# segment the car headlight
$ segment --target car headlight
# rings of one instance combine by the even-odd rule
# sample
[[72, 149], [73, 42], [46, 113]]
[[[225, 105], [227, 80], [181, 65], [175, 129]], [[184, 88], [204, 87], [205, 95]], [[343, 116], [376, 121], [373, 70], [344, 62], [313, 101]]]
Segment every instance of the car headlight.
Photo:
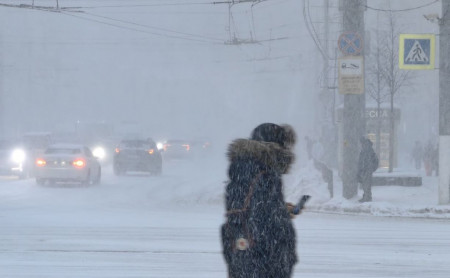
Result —
[[26, 155], [24, 150], [20, 149], [14, 149], [11, 156], [12, 161], [16, 163], [23, 163], [25, 161]]
[[162, 150], [164, 148], [164, 144], [162, 142], [158, 142], [156, 145], [158, 150]]
[[105, 149], [101, 147], [95, 147], [93, 150], [93, 156], [99, 158], [99, 159], [103, 159], [106, 155]]

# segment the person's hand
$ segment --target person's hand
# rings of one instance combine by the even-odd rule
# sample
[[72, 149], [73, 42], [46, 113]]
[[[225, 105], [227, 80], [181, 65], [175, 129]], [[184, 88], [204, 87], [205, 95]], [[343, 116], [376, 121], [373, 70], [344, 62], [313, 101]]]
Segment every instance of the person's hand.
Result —
[[295, 205], [289, 202], [286, 202], [286, 207], [291, 219], [295, 218], [296, 215], [293, 212], [293, 211], [295, 207]]

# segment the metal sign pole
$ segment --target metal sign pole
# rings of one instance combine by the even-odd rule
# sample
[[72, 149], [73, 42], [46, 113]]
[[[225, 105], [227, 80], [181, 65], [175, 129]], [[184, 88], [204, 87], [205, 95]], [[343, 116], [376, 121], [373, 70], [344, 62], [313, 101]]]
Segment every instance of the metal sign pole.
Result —
[[439, 81], [440, 92], [439, 93], [439, 204], [450, 204], [450, 61], [450, 0], [442, 0], [442, 12], [443, 18], [441, 19], [440, 32], [440, 36]]
[[[365, 104], [365, 98], [364, 94], [346, 94], [344, 97], [343, 122], [343, 140], [342, 144], [343, 154], [343, 171], [342, 175], [343, 187], [343, 197], [349, 199], [357, 195], [358, 187], [358, 183], [356, 178], [359, 153], [359, 139], [365, 132], [365, 120], [364, 116]], [[344, 31], [360, 34], [364, 34], [364, 8], [361, 1], [357, 0], [344, 0], [343, 13], [343, 23]]]

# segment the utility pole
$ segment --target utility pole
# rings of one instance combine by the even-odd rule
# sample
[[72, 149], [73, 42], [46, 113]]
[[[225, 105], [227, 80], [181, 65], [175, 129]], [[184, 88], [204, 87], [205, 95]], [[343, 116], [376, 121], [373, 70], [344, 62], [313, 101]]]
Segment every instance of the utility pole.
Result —
[[450, 0], [442, 0], [442, 17], [440, 21], [440, 32], [439, 47], [440, 51], [439, 64], [439, 136], [439, 205], [450, 204]]
[[329, 91], [328, 73], [329, 67], [329, 56], [328, 58], [329, 50], [329, 46], [328, 42], [329, 36], [329, 0], [324, 0], [324, 47], [324, 51], [327, 55], [322, 59], [324, 60], [323, 71], [325, 84], [324, 85], [324, 94], [328, 95]]
[[[2, 45], [1, 34], [3, 32], [0, 32], [0, 136], [5, 134], [4, 123], [4, 118], [6, 114], [5, 111], [3, 103], [4, 97], [3, 98], [4, 92], [3, 91], [4, 84], [3, 80], [4, 78], [2, 60], [3, 62], [3, 57], [4, 49], [2, 49], [3, 43]], [[5, 20], [0, 19], [0, 25], [1, 23], [4, 27], [3, 23], [5, 23]], [[0, 30], [2, 30], [2, 27], [0, 27]]]
[[[323, 47], [323, 53], [324, 51], [323, 60], [323, 78], [322, 91], [320, 94], [320, 100], [323, 104], [322, 109], [318, 109], [317, 113], [318, 113], [321, 123], [324, 119], [326, 121], [328, 117], [329, 101], [330, 97], [329, 82], [329, 78], [328, 74], [329, 70], [329, 14], [329, 0], [323, 0], [324, 10], [323, 9], [324, 24]], [[323, 131], [321, 130], [320, 134], [323, 135]]]
[[[343, 197], [350, 199], [357, 195], [358, 187], [357, 177], [357, 172], [359, 153], [359, 138], [365, 134], [365, 94], [344, 94], [343, 124], [343, 171], [342, 175], [343, 187]], [[365, 8], [363, 0], [341, 0], [343, 15], [343, 31], [347, 32], [358, 33], [363, 39], [365, 34], [364, 21], [364, 14]], [[359, 55], [364, 55], [364, 51]]]

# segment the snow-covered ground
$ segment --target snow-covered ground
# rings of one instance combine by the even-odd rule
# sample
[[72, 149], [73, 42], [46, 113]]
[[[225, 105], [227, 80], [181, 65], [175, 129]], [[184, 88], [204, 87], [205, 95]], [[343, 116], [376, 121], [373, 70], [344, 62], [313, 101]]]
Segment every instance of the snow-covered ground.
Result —
[[422, 177], [422, 186], [401, 186], [393, 185], [372, 187], [373, 202], [363, 203], [357, 203], [362, 196], [362, 190], [359, 188], [358, 196], [349, 200], [342, 197], [342, 183], [336, 173], [334, 177], [334, 198], [330, 198], [330, 194], [326, 183], [322, 181], [321, 175], [315, 169], [311, 161], [307, 166], [294, 173], [288, 178], [291, 182], [291, 186], [287, 186], [287, 196], [294, 196], [297, 198], [302, 194], [309, 194], [316, 197], [310, 200], [309, 209], [315, 211], [334, 213], [361, 214], [365, 214], [385, 216], [420, 217], [429, 218], [441, 218], [450, 219], [450, 205], [438, 205], [438, 198], [439, 178], [435, 176], [426, 176], [424, 170], [406, 169], [394, 169], [394, 173], [389, 173], [384, 169], [380, 169], [374, 174], [377, 176], [408, 176], [413, 177], [418, 176]]
[[[116, 178], [106, 166], [101, 186], [82, 187], [75, 185], [37, 186], [33, 180], [18, 180], [7, 177], [0, 178], [0, 277], [222, 277], [226, 277], [226, 269], [221, 253], [219, 229], [225, 218], [222, 200], [226, 169], [225, 164], [212, 161], [207, 163], [177, 161], [165, 164], [164, 173], [160, 178], [138, 173]], [[401, 188], [388, 186], [374, 188], [374, 199], [372, 203], [358, 204], [357, 199], [347, 200], [339, 196], [339, 182], [336, 182], [336, 197], [330, 200], [326, 187], [313, 167], [308, 164], [286, 177], [286, 197], [294, 202], [300, 194], [307, 193], [313, 196], [305, 211], [294, 220], [298, 237], [298, 252], [300, 260], [295, 269], [295, 277], [447, 277], [450, 270], [450, 224], [447, 219], [438, 219], [449, 213], [437, 213], [437, 209], [448, 210], [449, 206], [437, 206], [435, 177], [427, 179], [422, 187]], [[412, 212], [420, 208], [427, 212]]]

